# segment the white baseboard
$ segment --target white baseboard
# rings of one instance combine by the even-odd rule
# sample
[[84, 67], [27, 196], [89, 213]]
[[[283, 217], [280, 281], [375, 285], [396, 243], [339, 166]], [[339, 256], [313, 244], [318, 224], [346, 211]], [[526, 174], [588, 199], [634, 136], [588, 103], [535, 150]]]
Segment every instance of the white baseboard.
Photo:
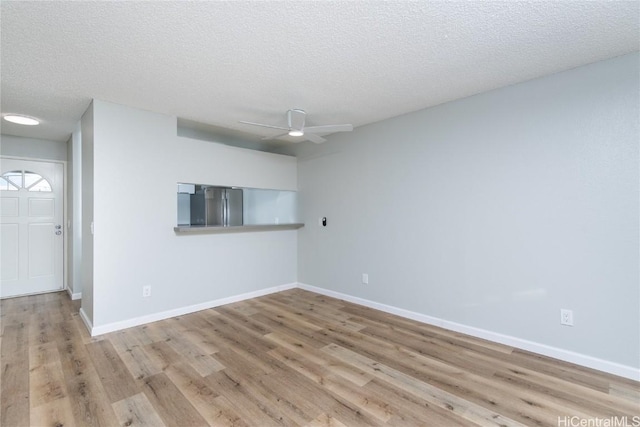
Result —
[[93, 327], [89, 327], [88, 319], [83, 319], [88, 327], [92, 337], [99, 335], [145, 324], [191, 313], [223, 305], [241, 301], [295, 288], [297, 287], [297, 283], [281, 285], [265, 289], [228, 297], [184, 307], [151, 314], [121, 321]]
[[82, 298], [82, 293], [73, 293], [73, 291], [69, 288], [67, 287], [66, 289], [69, 296], [71, 300], [77, 300]]
[[640, 369], [566, 350], [482, 329], [422, 314], [330, 290], [298, 282], [298, 288], [343, 300], [421, 322], [427, 324], [476, 337], [561, 360], [634, 380], [640, 382]]
[[336, 298], [431, 325], [524, 350], [627, 378], [640, 382], [640, 369], [555, 347], [446, 320], [365, 299], [302, 283], [291, 283], [197, 304], [98, 326], [94, 327], [84, 311], [80, 308], [80, 315], [84, 323], [90, 332], [91, 336], [95, 336], [199, 311], [287, 290], [297, 288]]

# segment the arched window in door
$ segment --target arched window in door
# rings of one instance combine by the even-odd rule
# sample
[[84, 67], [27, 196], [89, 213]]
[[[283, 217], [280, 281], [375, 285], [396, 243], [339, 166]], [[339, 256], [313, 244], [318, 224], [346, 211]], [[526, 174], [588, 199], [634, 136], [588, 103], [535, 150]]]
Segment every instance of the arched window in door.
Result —
[[19, 170], [14, 171], [10, 171], [3, 174], [0, 178], [0, 191], [17, 191], [21, 189], [25, 189], [30, 192], [51, 192], [52, 188], [48, 180], [34, 172]]

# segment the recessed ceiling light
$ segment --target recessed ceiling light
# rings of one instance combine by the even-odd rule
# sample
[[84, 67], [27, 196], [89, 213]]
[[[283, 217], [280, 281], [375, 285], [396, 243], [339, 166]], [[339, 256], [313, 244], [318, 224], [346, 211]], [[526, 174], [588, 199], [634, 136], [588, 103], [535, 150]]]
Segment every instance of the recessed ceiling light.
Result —
[[290, 130], [288, 134], [290, 136], [302, 136], [304, 135], [303, 131], [299, 130], [292, 129], [294, 130]]
[[7, 121], [18, 124], [22, 125], [26, 125], [30, 126], [37, 125], [41, 122], [33, 118], [25, 116], [19, 115], [5, 115], [4, 118]]

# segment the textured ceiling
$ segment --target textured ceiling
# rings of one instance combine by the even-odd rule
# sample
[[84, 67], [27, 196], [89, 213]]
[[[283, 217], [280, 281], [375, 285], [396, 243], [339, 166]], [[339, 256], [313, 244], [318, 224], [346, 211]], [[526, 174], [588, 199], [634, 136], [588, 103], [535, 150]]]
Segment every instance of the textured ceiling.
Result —
[[463, 97], [639, 50], [639, 2], [605, 1], [519, 2], [344, 1], [330, 2], [275, 1], [193, 2], [59, 2], [1, 1], [1, 113], [23, 113], [42, 119], [42, 126], [22, 127], [2, 122], [2, 134], [66, 141], [92, 98], [96, 98], [171, 115], [193, 122], [256, 139], [276, 132], [237, 123], [244, 120], [283, 125], [287, 108], [306, 109], [308, 125], [351, 123], [356, 127]]

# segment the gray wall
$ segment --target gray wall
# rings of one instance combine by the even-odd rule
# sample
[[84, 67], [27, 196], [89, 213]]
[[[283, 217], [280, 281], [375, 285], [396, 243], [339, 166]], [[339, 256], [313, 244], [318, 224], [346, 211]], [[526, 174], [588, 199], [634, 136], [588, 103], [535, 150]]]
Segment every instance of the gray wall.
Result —
[[[519, 84], [356, 129], [353, 133], [336, 135], [320, 147], [307, 143], [299, 153], [299, 184], [302, 220], [308, 225], [299, 231], [299, 282], [486, 330], [632, 367], [640, 366], [639, 230], [638, 225], [639, 57], [633, 54]], [[574, 309], [575, 327], [560, 326], [560, 308]], [[318, 217], [327, 216], [328, 227], [317, 227]], [[361, 273], [369, 273], [369, 285], [361, 284]]]
[[67, 161], [67, 143], [56, 141], [22, 137], [7, 135], [0, 135], [0, 155], [7, 156], [41, 159], [63, 161]]

